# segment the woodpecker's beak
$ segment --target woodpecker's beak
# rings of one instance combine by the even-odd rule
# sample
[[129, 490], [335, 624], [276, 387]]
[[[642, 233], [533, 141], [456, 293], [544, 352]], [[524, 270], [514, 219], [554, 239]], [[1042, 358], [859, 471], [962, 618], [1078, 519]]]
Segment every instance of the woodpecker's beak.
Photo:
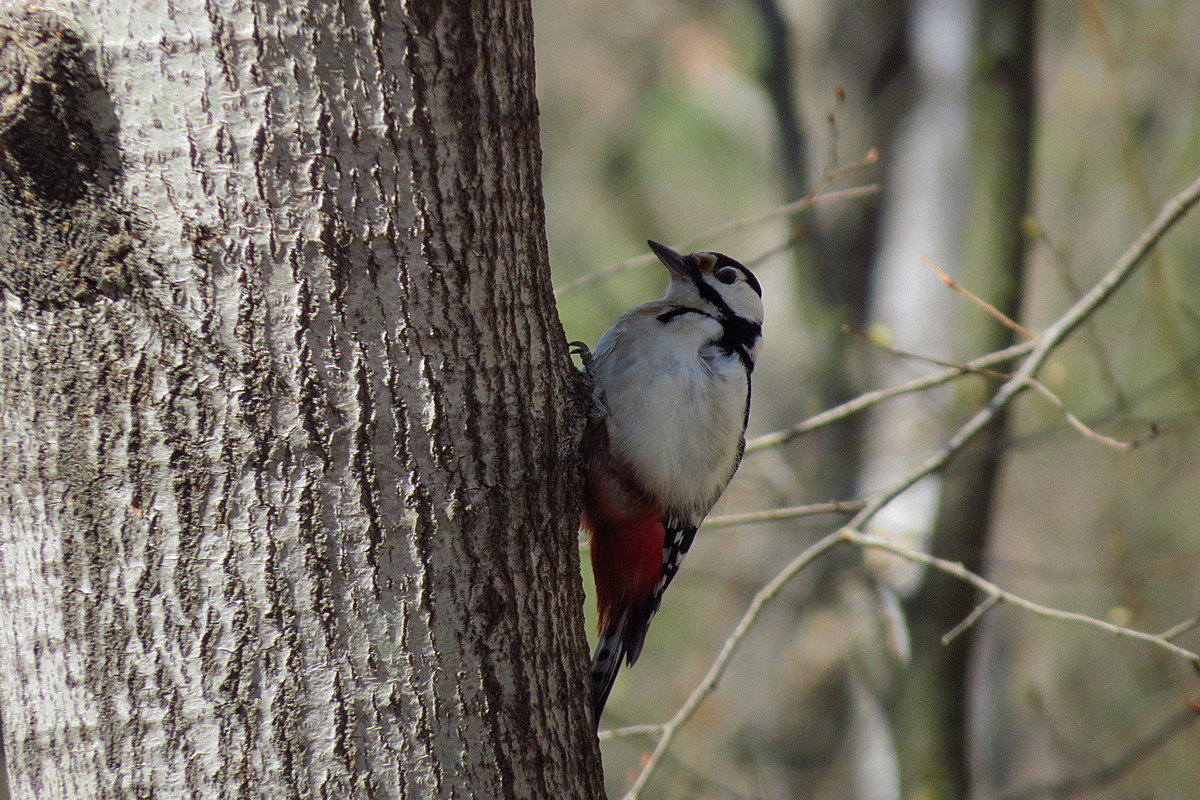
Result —
[[699, 270], [693, 259], [683, 255], [669, 247], [652, 240], [648, 240], [648, 244], [654, 253], [673, 275], [679, 278], [690, 282], [699, 278]]

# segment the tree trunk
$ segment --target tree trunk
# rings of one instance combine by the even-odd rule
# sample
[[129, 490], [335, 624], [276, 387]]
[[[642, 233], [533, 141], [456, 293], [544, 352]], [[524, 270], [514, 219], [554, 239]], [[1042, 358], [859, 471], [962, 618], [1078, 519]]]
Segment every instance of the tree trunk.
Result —
[[0, 694], [12, 796], [20, 798], [601, 798], [599, 759], [589, 711], [575, 527], [579, 414], [550, 288], [543, 224], [530, 14], [526, 1], [284, 3], [91, 1], [50, 11], [13, 11], [0, 22], [0, 291], [0, 460]]
[[[1027, 0], [997, 0], [979, 5], [971, 94], [971, 199], [960, 282], [1015, 319], [1022, 291], [1025, 246], [1020, 224], [1028, 209], [1035, 105], [1034, 57], [1036, 4]], [[899, 746], [903, 797], [964, 798], [969, 795], [967, 708], [968, 677], [974, 628], [944, 646], [939, 638], [967, 616], [979, 601], [977, 592], [963, 581], [930, 571], [906, 606], [912, 634], [912, 664], [905, 674], [897, 712], [896, 737]], [[970, 570], [981, 573], [1000, 463], [1006, 416], [1003, 412], [961, 450], [944, 475], [930, 548], [935, 555], [961, 562]], [[952, 334], [959, 361], [1011, 345], [1012, 332], [975, 307], [962, 311]], [[963, 419], [979, 406], [978, 384], [961, 385]]]

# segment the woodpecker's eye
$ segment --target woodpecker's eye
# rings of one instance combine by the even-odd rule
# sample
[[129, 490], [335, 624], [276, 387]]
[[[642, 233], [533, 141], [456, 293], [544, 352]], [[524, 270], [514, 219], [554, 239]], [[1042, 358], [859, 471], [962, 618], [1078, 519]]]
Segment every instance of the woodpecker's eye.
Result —
[[737, 280], [738, 272], [735, 268], [727, 267], [716, 271], [715, 278], [724, 284], [732, 284]]

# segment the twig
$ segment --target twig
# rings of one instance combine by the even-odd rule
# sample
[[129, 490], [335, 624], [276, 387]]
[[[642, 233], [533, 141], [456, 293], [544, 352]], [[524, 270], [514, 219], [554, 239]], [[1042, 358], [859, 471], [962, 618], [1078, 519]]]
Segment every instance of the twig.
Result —
[[[1049, 251], [1056, 266], [1065, 289], [1074, 302], [1082, 294], [1082, 290], [1072, 273], [1069, 255], [1057, 247], [1034, 217], [1026, 217], [1022, 224], [1022, 228], [1027, 235], [1044, 245]], [[1111, 359], [1096, 329], [1094, 321], [1087, 321], [1082, 332], [1093, 353], [1098, 368], [1104, 381], [1112, 390], [1114, 399], [1119, 409], [1123, 410], [1128, 407], [1129, 401], [1115, 374]]]
[[723, 515], [712, 517], [704, 523], [705, 529], [722, 528], [811, 516], [846, 513], [855, 513], [865, 505], [865, 501], [859, 500], [833, 501], [772, 509], [765, 511]]
[[635, 266], [652, 264], [656, 262], [656, 257], [651, 253], [643, 253], [612, 265], [586, 274], [554, 290], [554, 296], [557, 298], [601, 279]]
[[[1047, 387], [1036, 379], [1030, 378], [1028, 382], [1030, 387], [1035, 390], [1058, 408], [1068, 423], [1085, 437], [1122, 451], [1131, 450], [1160, 435], [1162, 431], [1154, 425], [1146, 434], [1130, 442], [1125, 442], [1100, 434], [1070, 412], [1063, 401]], [[993, 380], [1009, 380], [1013, 375], [982, 369], [973, 369], [969, 366], [918, 354], [897, 348], [878, 341], [863, 333], [848, 326], [843, 326], [843, 331], [862, 339], [878, 349], [895, 356], [959, 370], [964, 373], [974, 373]]]
[[1164, 234], [1200, 200], [1200, 178], [1166, 203], [1152, 224], [1143, 232], [1112, 269], [1034, 342], [1034, 347], [1011, 378], [1000, 387], [990, 401], [959, 429], [944, 446], [896, 484], [872, 498], [867, 505], [850, 523], [850, 527], [859, 530], [894, 498], [928, 475], [940, 469], [972, 438], [992, 421], [1001, 410], [1029, 385], [1028, 381], [1035, 375], [1052, 352], [1118, 290], [1145, 259]]
[[1012, 376], [1007, 373], [1001, 373], [985, 369], [975, 369], [968, 365], [924, 355], [898, 348], [880, 341], [865, 333], [857, 330], [848, 325], [842, 325], [842, 331], [866, 342], [872, 346], [884, 352], [897, 357], [957, 370], [964, 374], [970, 373], [979, 375], [994, 380], [1006, 380]]
[[986, 599], [975, 607], [965, 619], [941, 637], [942, 645], [949, 645], [953, 640], [972, 627], [990, 610], [1003, 601], [1002, 597], [998, 595], [989, 595]]
[[976, 295], [961, 285], [929, 258], [922, 255], [921, 260], [935, 272], [944, 284], [984, 310], [1007, 327], [1027, 339], [1036, 339], [1036, 334], [1017, 323], [994, 306]]
[[845, 527], [839, 533], [841, 540], [862, 547], [885, 551], [907, 560], [925, 565], [956, 577], [971, 584], [990, 597], [996, 597], [1001, 602], [1018, 607], [1043, 618], [1061, 620], [1099, 629], [1118, 636], [1139, 640], [1164, 649], [1195, 664], [1200, 664], [1200, 656], [1167, 640], [1162, 636], [1121, 626], [1082, 614], [1047, 607], [1011, 593], [964, 567], [961, 563], [953, 562], [903, 546], [885, 538], [859, 532], [850, 527]]
[[790, 237], [778, 245], [772, 247], [749, 260], [743, 261], [744, 265], [753, 270], [769, 259], [794, 247], [804, 238], [804, 234], [798, 234]]
[[[808, 195], [790, 204], [777, 208], [758, 216], [724, 223], [684, 242], [684, 246], [690, 246], [708, 239], [737, 232], [777, 218], [790, 215], [817, 205], [847, 199], [851, 199], [878, 194], [881, 188], [879, 184], [868, 184], [860, 186]], [[861, 168], [871, 162], [864, 160], [852, 165], [847, 171]]]
[[725, 671], [732, 657], [766, 605], [803, 569], [814, 560], [839, 544], [842, 540], [839, 532], [835, 531], [819, 540], [801, 553], [756, 594], [748, 609], [725, 642], [705, 677], [692, 692], [672, 718], [662, 726], [662, 735], [623, 800], [635, 800], [658, 767], [682, 725], [689, 719], [699, 705], [714, 689]]
[[1198, 719], [1197, 714], [1189, 708], [1168, 717], [1146, 736], [1107, 763], [1088, 772], [1056, 781], [1033, 785], [1000, 795], [994, 800], [1028, 800], [1039, 797], [1063, 798], [1107, 785], [1114, 782], [1181, 732], [1191, 727]]
[[1029, 378], [1027, 382], [1029, 386], [1058, 408], [1068, 423], [1085, 437], [1104, 445], [1123, 451], [1131, 450], [1158, 436], [1160, 431], [1156, 426], [1152, 426], [1151, 430], [1146, 434], [1129, 442], [1121, 441], [1102, 434], [1091, 428], [1070, 412], [1063, 401], [1046, 386], [1035, 379]]
[[1184, 621], [1174, 626], [1159, 634], [1163, 639], [1172, 640], [1193, 629], [1200, 626], [1200, 615]]
[[[835, 514], [854, 514], [865, 506], [865, 500], [848, 500], [846, 501], [832, 501], [771, 509], [763, 511], [747, 512], [709, 517], [704, 523], [704, 530], [718, 529], [798, 518]], [[580, 551], [587, 551], [591, 543], [586, 539], [581, 538], [579, 542]]]
[[626, 726], [599, 731], [597, 736], [600, 741], [604, 741], [631, 736], [661, 734], [664, 728], [663, 724], [643, 724]]
[[[877, 194], [880, 190], [878, 183], [819, 193], [814, 193], [760, 215], [721, 224], [679, 243], [678, 248], [685, 251], [697, 243], [770, 221], [777, 218], [788, 216], [815, 206], [838, 201]], [[656, 257], [650, 253], [644, 253], [610, 266], [584, 275], [555, 290], [554, 295], [558, 297], [616, 273], [632, 267], [656, 262]], [[852, 166], [857, 168], [873, 162], [863, 160]]]
[[860, 160], [844, 166], [829, 168], [817, 183], [817, 189], [821, 189], [840, 178], [869, 166], [876, 164], [879, 159], [879, 151], [872, 147]]
[[839, 134], [836, 114], [845, 103], [846, 96], [844, 87], [837, 84], [834, 88], [835, 105], [825, 114], [829, 131], [829, 149], [827, 173], [832, 170], [837, 168], [838, 162], [838, 146]]
[[936, 569], [968, 582], [984, 593], [992, 602], [981, 603], [966, 620], [946, 635], [952, 637], [974, 623], [991, 607], [1001, 602], [1017, 607], [1044, 618], [1075, 623], [1155, 645], [1187, 660], [1194, 665], [1200, 665], [1200, 656], [1168, 641], [1164, 637], [1121, 626], [1085, 615], [1044, 606], [1009, 592], [957, 563], [908, 548], [886, 539], [844, 527], [825, 536], [802, 552], [756, 594], [749, 607], [725, 643], [705, 676], [670, 720], [661, 726], [629, 726], [629, 735], [660, 732], [659, 740], [623, 800], [635, 800], [658, 767], [682, 726], [688, 721], [699, 705], [715, 688], [733, 656], [764, 607], [806, 566], [841, 543], [888, 552], [898, 557]]
[[853, 399], [811, 417], [789, 428], [759, 436], [749, 441], [745, 451], [747, 455], [790, 442], [799, 437], [831, 424], [890, 399], [945, 384], [967, 374], [979, 372], [991, 366], [1025, 355], [1034, 349], [1035, 342], [1024, 342], [970, 361], [963, 365], [957, 366], [894, 386], [865, 393]]

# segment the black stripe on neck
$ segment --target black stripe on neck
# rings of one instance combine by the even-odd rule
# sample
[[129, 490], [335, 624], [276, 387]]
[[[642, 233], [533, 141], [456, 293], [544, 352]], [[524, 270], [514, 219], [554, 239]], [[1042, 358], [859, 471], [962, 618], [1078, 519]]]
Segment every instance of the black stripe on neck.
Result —
[[736, 315], [716, 290], [697, 276], [693, 281], [701, 297], [718, 309], [720, 315], [718, 319], [723, 329], [722, 337], [715, 343], [726, 352], [732, 354], [736, 353], [749, 374], [755, 365], [749, 351], [761, 336], [761, 325]]
[[732, 354], [736, 354], [741, 362], [748, 376], [753, 372], [754, 366], [754, 361], [750, 354], [749, 348], [743, 345], [731, 345], [725, 344], [724, 337], [716, 343], [726, 352]]
[[761, 326], [742, 318], [734, 316], [721, 319], [723, 333], [717, 344], [730, 352], [736, 353], [742, 361], [748, 373], [752, 371], [754, 364], [751, 351], [761, 336]]
[[698, 276], [692, 280], [701, 298], [716, 307], [719, 313], [719, 320], [726, 329], [726, 335], [730, 335], [739, 342], [750, 342], [762, 335], [760, 325], [735, 314], [718, 291]]
[[661, 324], [667, 324], [673, 319], [684, 314], [693, 313], [712, 318], [712, 316], [701, 310], [684, 306], [674, 306], [669, 310], [657, 315], [656, 318]]
[[740, 318], [735, 318], [721, 320], [723, 330], [722, 336], [714, 343], [727, 354], [736, 354], [744, 367], [748, 377], [754, 370], [754, 360], [750, 352], [761, 335], [761, 327]]
[[[752, 389], [752, 383], [748, 378], [747, 383], [746, 398], [743, 419], [743, 436], [740, 443], [739, 454], [739, 463], [745, 447], [745, 440], [744, 433], [748, 426], [748, 422], [750, 413]], [[748, 375], [749, 378], [749, 370]]]

